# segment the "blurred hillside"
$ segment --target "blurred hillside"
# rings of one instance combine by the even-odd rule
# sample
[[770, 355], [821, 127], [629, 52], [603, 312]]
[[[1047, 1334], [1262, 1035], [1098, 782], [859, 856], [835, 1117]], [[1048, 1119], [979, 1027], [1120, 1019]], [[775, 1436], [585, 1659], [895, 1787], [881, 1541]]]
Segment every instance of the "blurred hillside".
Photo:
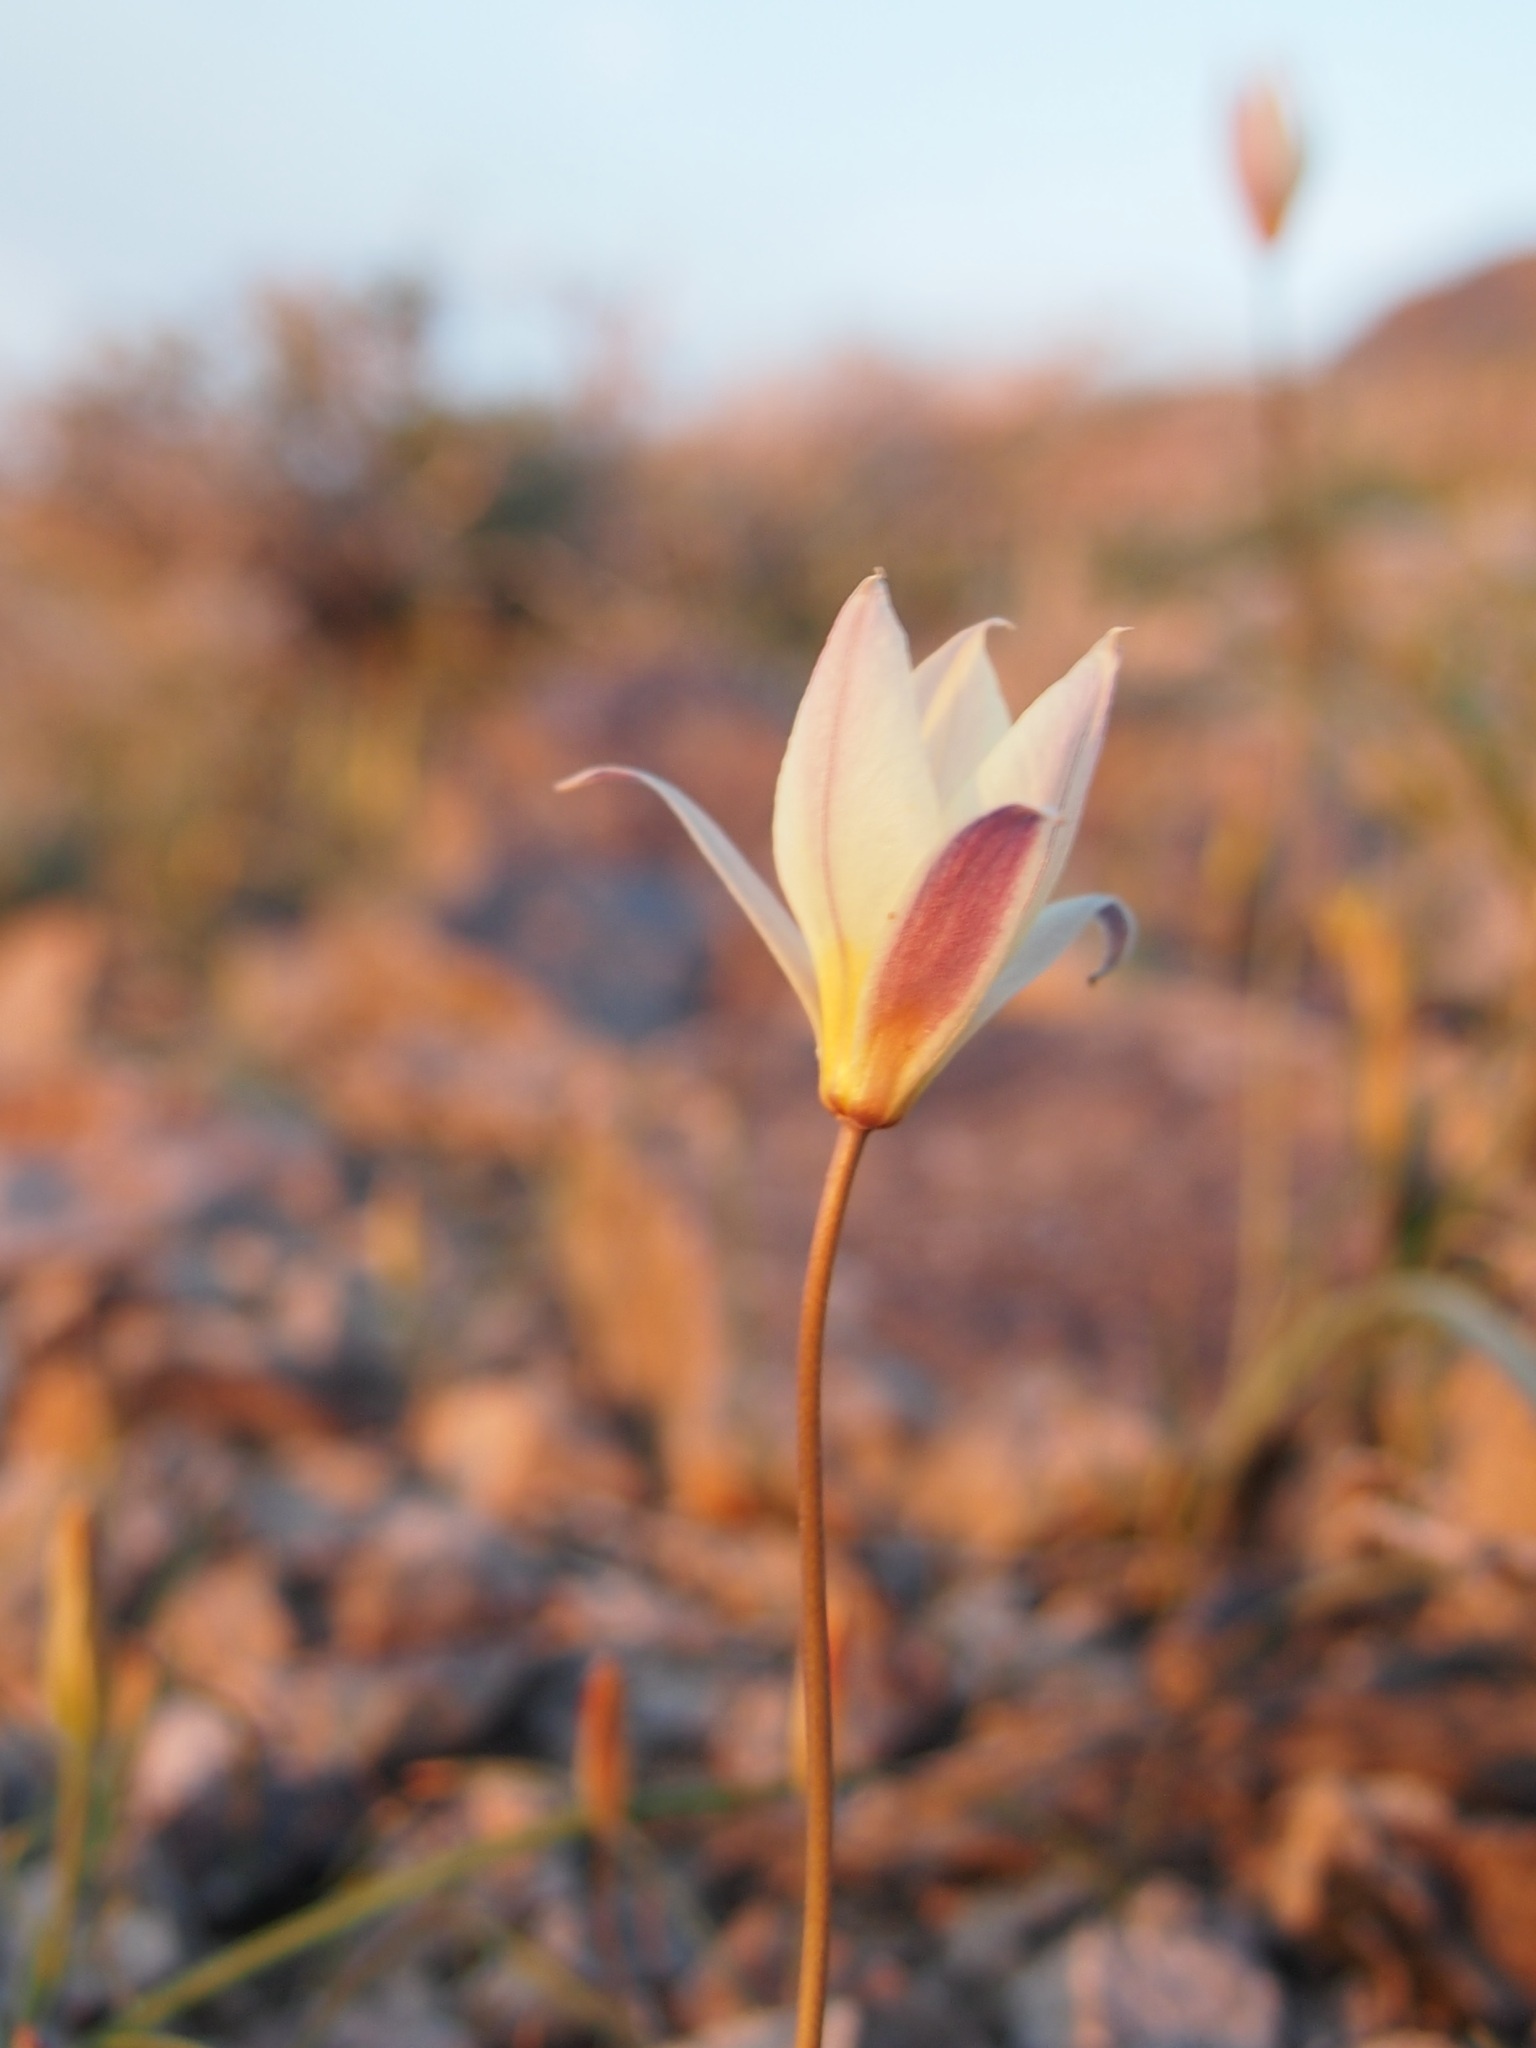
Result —
[[[1308, 685], [1332, 732], [1417, 757], [1451, 698], [1497, 719], [1522, 651], [1529, 547], [1531, 264], [1515, 262], [1393, 313], [1293, 403], [1297, 444], [1288, 489], [1305, 497], [1308, 620], [1275, 550], [1265, 409], [1241, 388], [1107, 396], [1065, 371], [979, 388], [922, 382], [879, 363], [853, 362], [670, 435], [648, 432], [599, 388], [571, 407], [472, 414], [446, 408], [426, 380], [428, 307], [404, 288], [353, 300], [270, 297], [257, 307], [238, 369], [178, 340], [119, 352], [13, 429], [5, 485], [3, 877], [12, 902], [63, 889], [126, 911], [145, 933], [195, 947], [231, 918], [287, 914], [338, 887], [415, 882], [459, 861], [461, 886], [486, 879], [444, 820], [466, 804], [501, 838], [587, 835], [505, 757], [537, 735], [559, 766], [602, 738], [666, 747], [666, 728], [719, 718], [711, 794], [749, 837], [764, 808], [762, 775], [835, 604], [875, 559], [885, 565], [918, 648], [988, 610], [1015, 621], [997, 656], [1023, 702], [1110, 619], [1134, 625], [1128, 700], [1110, 771], [1135, 776], [1097, 804], [1098, 864], [1136, 878], [1155, 956], [1221, 974], [1223, 910], [1194, 869], [1242, 811], [1245, 739], [1274, 702], [1299, 630], [1322, 635]], [[1369, 808], [1385, 829], [1394, 798], [1378, 787]], [[1470, 971], [1436, 958], [1434, 982]]]
[[49, 1776], [36, 1669], [38, 1567], [59, 1502], [86, 1488], [99, 1511], [121, 1777], [65, 2013], [72, 2041], [211, 1945], [301, 1909], [341, 1877], [492, 1839], [557, 1810], [584, 1660], [622, 1655], [641, 1782], [697, 1796], [635, 1849], [616, 1921], [574, 1847], [520, 1860], [323, 1965], [296, 1965], [209, 2008], [209, 2040], [569, 2048], [706, 2032], [783, 1999], [797, 1876], [783, 1775], [793, 1624], [787, 1373], [799, 1269], [828, 1132], [794, 1001], [667, 816], [633, 791], [554, 796], [561, 774], [610, 758], [681, 782], [765, 865], [773, 775], [806, 672], [837, 605], [880, 562], [919, 652], [992, 612], [1004, 684], [1020, 707], [1113, 623], [1131, 626], [1125, 684], [1073, 875], [1131, 900], [1144, 927], [1134, 964], [1097, 990], [1067, 961], [959, 1058], [909, 1122], [872, 1145], [833, 1302], [828, 1420], [849, 1768], [837, 1982], [867, 2047], [1055, 2048], [1097, 2035], [1082, 1985], [1193, 1984], [1182, 2035], [1224, 2048], [1365, 2040], [1395, 2025], [1519, 2032], [1536, 2013], [1529, 1875], [1536, 1866], [1536, 1425], [1489, 1359], [1531, 1379], [1536, 1308], [1536, 257], [1404, 306], [1305, 384], [1109, 392], [1068, 365], [979, 386], [857, 361], [662, 431], [603, 379], [564, 406], [452, 407], [430, 380], [430, 307], [414, 291], [262, 299], [235, 361], [183, 339], [120, 350], [11, 425], [0, 484], [0, 1254], [8, 1374], [0, 1486], [0, 1802], [23, 1895]]

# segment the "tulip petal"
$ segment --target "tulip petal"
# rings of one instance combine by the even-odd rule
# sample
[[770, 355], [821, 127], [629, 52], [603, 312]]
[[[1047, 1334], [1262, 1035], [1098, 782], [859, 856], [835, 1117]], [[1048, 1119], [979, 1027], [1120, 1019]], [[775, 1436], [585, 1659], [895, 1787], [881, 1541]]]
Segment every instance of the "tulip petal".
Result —
[[868, 974], [847, 1049], [829, 1045], [823, 1080], [823, 1097], [833, 1111], [871, 1128], [897, 1120], [959, 1042], [1009, 954], [1023, 911], [1036, 885], [1045, 850], [1046, 819], [1024, 806], [1006, 806], [971, 822], [946, 843], [919, 882]]
[[1133, 915], [1119, 898], [1102, 894], [1088, 894], [1051, 903], [1021, 933], [974, 1016], [968, 1035], [981, 1028], [1015, 995], [1052, 965], [1096, 919], [1104, 934], [1104, 952], [1100, 964], [1088, 978], [1094, 984], [1114, 970], [1134, 942], [1136, 928]]
[[802, 699], [781, 767], [775, 803], [773, 845], [779, 881], [815, 963], [825, 1037], [846, 1031], [865, 967], [883, 936], [891, 915], [943, 836], [939, 802], [922, 744], [905, 635], [891, 605], [884, 577], [876, 574], [860, 585], [838, 614]]
[[[956, 634], [915, 668], [913, 679], [925, 749], [941, 802], [946, 805], [967, 784], [981, 763], [1010, 730], [1009, 712], [986, 645], [989, 629], [1010, 623], [1003, 619], [990, 619]], [[955, 826], [968, 821], [963, 817], [952, 820]]]
[[1053, 827], [1044, 880], [1045, 894], [1054, 886], [1071, 850], [1103, 739], [1118, 671], [1120, 628], [1105, 635], [1066, 675], [1045, 691], [1026, 710], [976, 771], [977, 807], [985, 811], [1008, 802], [1059, 813], [1059, 822]]
[[678, 788], [662, 778], [631, 767], [604, 765], [585, 770], [556, 784], [558, 791], [570, 791], [600, 779], [619, 778], [635, 781], [655, 792], [669, 807], [766, 944], [797, 995], [819, 1036], [820, 1025], [815, 976], [807, 943], [789, 913], [759, 873], [709, 815]]

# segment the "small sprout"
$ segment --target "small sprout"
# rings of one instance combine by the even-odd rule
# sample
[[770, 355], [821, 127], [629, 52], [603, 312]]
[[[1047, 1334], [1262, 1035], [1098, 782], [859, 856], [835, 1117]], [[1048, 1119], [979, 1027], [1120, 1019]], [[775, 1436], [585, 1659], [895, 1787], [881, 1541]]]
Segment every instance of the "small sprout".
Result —
[[42, 1692], [49, 1719], [60, 1738], [81, 1752], [90, 1750], [96, 1741], [101, 1721], [101, 1679], [97, 1632], [93, 1523], [89, 1507], [77, 1499], [65, 1503], [54, 1526], [48, 1561], [45, 1629], [42, 1654]]
[[102, 1719], [102, 1680], [98, 1645], [93, 1530], [90, 1508], [76, 1498], [63, 1504], [55, 1524], [48, 1558], [41, 1686], [45, 1708], [59, 1741], [59, 1773], [52, 1850], [54, 1899], [32, 1957], [33, 1999], [47, 2000], [65, 1977], [74, 1944], [76, 1915], [85, 1876], [94, 1766]]
[[573, 1765], [577, 1803], [590, 1834], [601, 1843], [612, 1843], [621, 1833], [628, 1815], [632, 1786], [632, 1775], [626, 1725], [626, 1690], [622, 1666], [612, 1657], [598, 1656], [587, 1666], [578, 1706]]

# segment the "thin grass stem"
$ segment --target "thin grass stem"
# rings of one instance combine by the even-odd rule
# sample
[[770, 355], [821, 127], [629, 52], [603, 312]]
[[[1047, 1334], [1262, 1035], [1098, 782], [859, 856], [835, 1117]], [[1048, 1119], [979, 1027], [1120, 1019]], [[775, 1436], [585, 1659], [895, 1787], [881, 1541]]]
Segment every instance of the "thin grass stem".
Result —
[[322, 1942], [329, 1941], [378, 1916], [430, 1896], [433, 1892], [474, 1876], [510, 1856], [535, 1853], [582, 1834], [582, 1817], [573, 1811], [517, 1833], [463, 1846], [347, 1887], [315, 1904], [219, 1951], [131, 2002], [97, 2041], [120, 2043], [125, 2033], [152, 2031], [159, 2023], [214, 1996], [249, 1977]]
[[[355, 1883], [224, 1948], [136, 1998], [92, 2038], [94, 2048], [124, 2048], [126, 2034], [139, 2034], [252, 1976], [378, 1918], [473, 1877], [510, 1856], [531, 1853], [579, 1838], [586, 1830], [584, 1815], [574, 1808], [539, 1826], [444, 1852], [401, 1869]], [[632, 1811], [636, 1821], [685, 1822], [765, 1803], [786, 1796], [788, 1787], [739, 1788], [704, 1785], [672, 1788], [636, 1799]]]
[[33, 1953], [27, 2010], [36, 2014], [65, 1976], [74, 1944], [77, 1906], [85, 1869], [90, 1823], [94, 1749], [90, 1743], [65, 1740], [61, 1746], [58, 1798], [53, 1847], [54, 1872], [53, 1894], [48, 1917]]

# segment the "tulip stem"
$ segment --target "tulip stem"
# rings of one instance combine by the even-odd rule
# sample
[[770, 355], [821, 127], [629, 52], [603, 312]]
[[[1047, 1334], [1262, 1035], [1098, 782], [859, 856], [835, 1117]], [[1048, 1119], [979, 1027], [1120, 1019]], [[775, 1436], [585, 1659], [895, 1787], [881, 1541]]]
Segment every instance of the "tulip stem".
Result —
[[825, 1179], [807, 1263], [800, 1319], [797, 1376], [797, 1492], [801, 1569], [801, 1658], [804, 1735], [806, 1826], [802, 1936], [795, 2048], [820, 2048], [826, 1999], [831, 1906], [834, 1778], [832, 1709], [821, 1432], [822, 1353], [830, 1282], [852, 1182], [868, 1131], [842, 1119]]

